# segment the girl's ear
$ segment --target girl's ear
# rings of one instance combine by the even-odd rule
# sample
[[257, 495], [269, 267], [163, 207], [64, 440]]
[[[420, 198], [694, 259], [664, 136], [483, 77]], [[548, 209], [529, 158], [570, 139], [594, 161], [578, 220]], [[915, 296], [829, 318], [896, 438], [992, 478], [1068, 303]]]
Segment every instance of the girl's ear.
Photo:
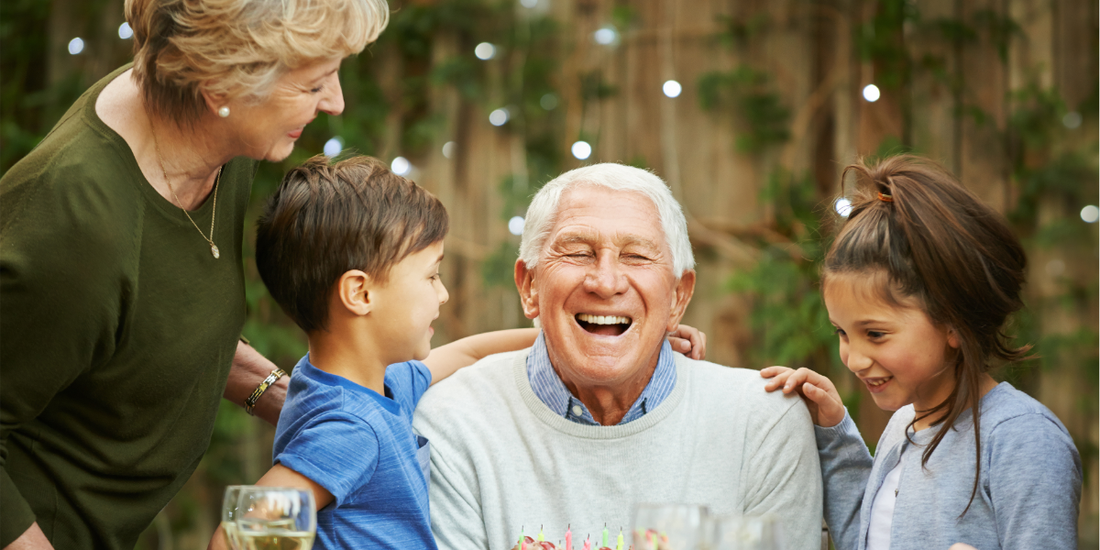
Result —
[[950, 347], [957, 350], [960, 346], [959, 338], [957, 333], [955, 329], [949, 327], [947, 333], [947, 342]]

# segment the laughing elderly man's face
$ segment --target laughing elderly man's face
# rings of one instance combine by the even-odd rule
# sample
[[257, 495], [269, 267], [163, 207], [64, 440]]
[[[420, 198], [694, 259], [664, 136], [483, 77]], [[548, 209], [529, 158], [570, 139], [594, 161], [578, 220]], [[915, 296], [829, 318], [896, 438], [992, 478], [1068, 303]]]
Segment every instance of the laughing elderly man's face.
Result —
[[557, 219], [539, 256], [539, 263], [529, 271], [521, 260], [516, 267], [516, 279], [527, 318], [540, 317], [552, 363], [568, 387], [643, 387], [651, 375], [667, 332], [676, 328], [692, 295], [695, 272], [687, 271], [678, 280], [673, 270], [671, 253], [653, 202], [641, 193], [581, 184], [566, 191], [560, 201]]

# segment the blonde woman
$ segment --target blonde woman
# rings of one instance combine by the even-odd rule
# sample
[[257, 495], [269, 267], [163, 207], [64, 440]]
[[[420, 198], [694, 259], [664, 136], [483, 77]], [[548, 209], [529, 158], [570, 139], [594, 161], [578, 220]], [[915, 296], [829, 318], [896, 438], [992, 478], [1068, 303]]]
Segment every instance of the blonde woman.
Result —
[[0, 179], [0, 364], [0, 463], [0, 546], [11, 548], [128, 549], [189, 477], [208, 445], [222, 395], [274, 424], [286, 385], [275, 366], [238, 340], [246, 316], [241, 254], [245, 211], [257, 160], [280, 161], [289, 155], [304, 127], [320, 113], [339, 114], [344, 107], [337, 72], [343, 58], [362, 50], [389, 22], [385, 0], [126, 0], [126, 19], [134, 30], [134, 62], [105, 77], [80, 97], [40, 145]]

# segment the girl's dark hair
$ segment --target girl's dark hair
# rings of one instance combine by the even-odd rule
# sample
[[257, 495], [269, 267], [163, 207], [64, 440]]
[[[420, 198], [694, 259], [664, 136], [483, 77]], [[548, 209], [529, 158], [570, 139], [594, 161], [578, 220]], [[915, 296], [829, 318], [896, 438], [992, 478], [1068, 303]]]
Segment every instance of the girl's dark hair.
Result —
[[893, 156], [870, 166], [862, 160], [845, 168], [842, 180], [851, 172], [856, 176], [856, 189], [850, 199], [852, 209], [823, 261], [823, 285], [830, 274], [883, 272], [884, 288], [876, 289], [888, 303], [899, 304], [898, 295], [917, 299], [932, 322], [955, 331], [960, 346], [954, 357], [954, 389], [946, 400], [928, 410], [919, 411], [910, 428], [919, 420], [941, 412], [946, 414], [933, 423], [942, 425], [921, 457], [924, 466], [935, 449], [965, 410], [973, 405], [976, 469], [970, 503], [976, 494], [981, 466], [980, 415], [981, 379], [996, 363], [1023, 360], [1031, 346], [1014, 347], [1003, 329], [1009, 316], [1022, 307], [1021, 288], [1025, 281], [1026, 257], [1022, 246], [1001, 215], [978, 199], [941, 166], [917, 156]]
[[328, 300], [333, 286], [345, 272], [358, 268], [382, 283], [387, 281], [391, 268], [407, 256], [420, 251], [444, 238], [448, 230], [449, 219], [445, 208], [435, 196], [413, 182], [391, 172], [385, 163], [375, 158], [358, 156], [331, 163], [325, 155], [317, 155], [287, 173], [278, 189], [268, 202], [258, 224], [255, 256], [258, 270], [271, 295], [286, 313], [307, 333], [326, 329], [329, 315]]

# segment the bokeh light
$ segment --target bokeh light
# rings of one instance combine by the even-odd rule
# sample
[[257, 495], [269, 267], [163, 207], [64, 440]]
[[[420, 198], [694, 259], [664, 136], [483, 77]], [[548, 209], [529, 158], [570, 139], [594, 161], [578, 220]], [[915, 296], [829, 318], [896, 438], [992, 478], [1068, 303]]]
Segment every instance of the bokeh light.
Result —
[[618, 31], [612, 26], [608, 25], [602, 27], [593, 33], [593, 38], [598, 44], [605, 45], [612, 45], [616, 43], [618, 39]]
[[662, 90], [665, 95], [670, 98], [676, 98], [681, 94], [682, 90], [682, 86], [678, 81], [674, 80], [668, 80], [662, 85]]
[[323, 145], [323, 153], [329, 157], [334, 157], [340, 154], [343, 149], [343, 140], [338, 136], [330, 139]]
[[510, 233], [517, 236], [522, 235], [524, 227], [525, 221], [524, 217], [518, 216], [514, 216], [509, 220], [508, 224], [508, 228]]
[[401, 156], [397, 156], [391, 163], [391, 169], [393, 173], [402, 176], [408, 175], [411, 171], [412, 167], [411, 163], [405, 158]]
[[592, 148], [590, 144], [584, 141], [577, 141], [572, 145], [571, 150], [574, 157], [580, 160], [584, 160], [590, 157], [592, 152]]
[[540, 105], [543, 109], [548, 111], [552, 110], [558, 106], [558, 99], [556, 95], [552, 93], [548, 93], [543, 95], [540, 99]]
[[869, 84], [863, 88], [863, 97], [869, 102], [875, 102], [881, 97], [881, 93], [879, 89], [875, 84]]
[[475, 48], [475, 56], [482, 60], [488, 60], [494, 58], [497, 50], [493, 44], [486, 42], [481, 42]]
[[118, 29], [118, 35], [120, 39], [129, 39], [133, 37], [133, 31], [128, 22], [123, 22]]
[[442, 153], [445, 158], [450, 159], [454, 157], [456, 150], [457, 144], [453, 141], [447, 141], [442, 147]]
[[1088, 205], [1081, 209], [1080, 215], [1081, 219], [1087, 223], [1096, 223], [1100, 217], [1100, 209], [1095, 205]]
[[76, 37], [71, 40], [68, 45], [68, 50], [71, 55], [75, 55], [79, 54], [83, 51], [84, 47], [84, 41], [80, 37]]
[[489, 120], [491, 124], [498, 127], [504, 125], [509, 119], [509, 111], [505, 108], [500, 108], [491, 112], [489, 116]]
[[1082, 115], [1076, 111], [1072, 111], [1063, 116], [1062, 122], [1065, 127], [1069, 129], [1075, 129], [1081, 126], [1083, 119]]
[[842, 197], [836, 200], [834, 204], [834, 208], [837, 213], [841, 216], [846, 218], [850, 213], [852, 208], [850, 200], [846, 198]]

